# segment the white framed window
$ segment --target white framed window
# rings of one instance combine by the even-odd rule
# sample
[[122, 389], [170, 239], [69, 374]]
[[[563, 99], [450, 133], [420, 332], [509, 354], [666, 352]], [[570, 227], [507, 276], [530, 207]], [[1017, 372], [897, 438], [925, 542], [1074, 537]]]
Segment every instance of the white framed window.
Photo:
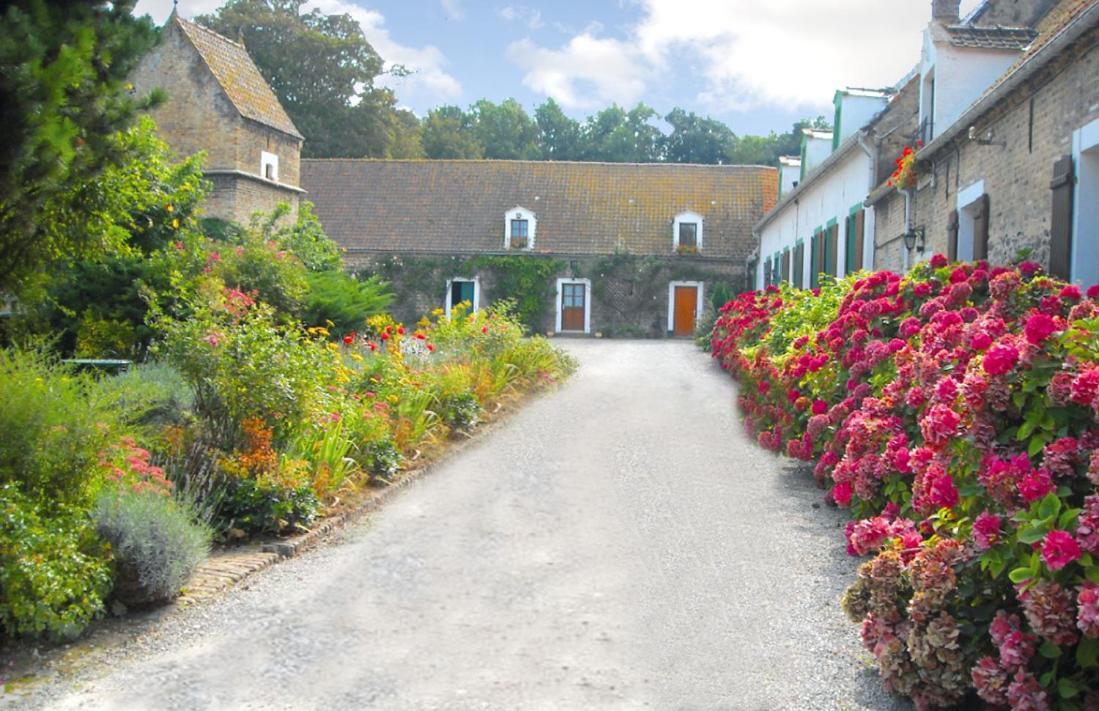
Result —
[[533, 249], [536, 236], [537, 219], [533, 212], [518, 205], [505, 213], [505, 230], [504, 249], [524, 249], [529, 250]]
[[701, 251], [703, 244], [703, 217], [696, 213], [687, 211], [676, 215], [673, 221], [673, 251], [679, 251], [681, 247], [685, 250], [693, 249]]
[[669, 281], [667, 328], [668, 332], [680, 336], [692, 336], [697, 325], [702, 316], [704, 291], [704, 283], [700, 281]]
[[273, 182], [278, 182], [279, 162], [277, 155], [266, 151], [261, 151], [261, 165], [260, 176]]
[[555, 333], [590, 333], [591, 323], [591, 283], [590, 279], [572, 278], [557, 278], [556, 303]]
[[984, 181], [980, 180], [959, 192], [957, 196], [958, 226], [957, 249], [956, 258], [961, 261], [973, 261], [977, 218], [980, 210], [979, 202], [985, 191]]
[[453, 308], [466, 301], [470, 302], [471, 306], [469, 313], [476, 313], [480, 307], [480, 284], [478, 278], [455, 277], [447, 280], [444, 304], [445, 315], [449, 319]]
[[1071, 248], [1071, 281], [1087, 286], [1099, 283], [1099, 120], [1095, 120], [1073, 133], [1073, 156], [1075, 165], [1076, 183], [1072, 200], [1073, 206]]

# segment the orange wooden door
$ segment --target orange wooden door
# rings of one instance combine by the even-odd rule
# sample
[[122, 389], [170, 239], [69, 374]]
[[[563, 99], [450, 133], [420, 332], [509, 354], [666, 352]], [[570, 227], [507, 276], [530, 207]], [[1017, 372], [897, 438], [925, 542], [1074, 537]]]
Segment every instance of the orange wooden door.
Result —
[[692, 336], [695, 329], [695, 320], [697, 308], [697, 299], [698, 295], [697, 288], [693, 286], [676, 286], [674, 294], [674, 303], [673, 332], [675, 336]]
[[561, 299], [561, 331], [570, 331], [583, 332], [585, 324], [585, 306], [586, 296], [584, 284], [567, 284], [562, 284]]

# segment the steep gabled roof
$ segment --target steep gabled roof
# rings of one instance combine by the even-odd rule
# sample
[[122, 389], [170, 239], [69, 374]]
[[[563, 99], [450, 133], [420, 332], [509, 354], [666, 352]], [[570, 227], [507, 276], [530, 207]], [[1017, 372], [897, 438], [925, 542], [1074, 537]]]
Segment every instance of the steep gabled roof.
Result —
[[476, 254], [502, 251], [505, 215], [518, 205], [536, 214], [537, 223], [533, 252], [566, 255], [605, 255], [624, 250], [634, 254], [671, 254], [674, 217], [689, 210], [704, 216], [703, 256], [732, 258], [744, 255], [751, 246], [751, 225], [774, 203], [777, 190], [776, 169], [767, 167], [666, 164], [630, 164], [542, 161], [315, 159], [302, 161], [301, 185], [308, 191], [327, 234], [350, 252], [415, 252], [433, 254]]
[[243, 117], [303, 140], [302, 136], [259, 71], [243, 44], [231, 40], [205, 27], [173, 15], [173, 22], [195, 48], [234, 106]]
[[983, 27], [964, 25], [953, 25], [946, 28], [951, 43], [955, 46], [967, 48], [1011, 50], [1024, 50], [1037, 38], [1038, 32], [1028, 28]]

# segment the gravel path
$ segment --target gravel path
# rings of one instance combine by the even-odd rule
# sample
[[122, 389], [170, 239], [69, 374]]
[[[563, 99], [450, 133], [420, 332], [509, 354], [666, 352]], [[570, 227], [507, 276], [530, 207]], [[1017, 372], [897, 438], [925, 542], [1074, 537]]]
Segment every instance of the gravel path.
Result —
[[837, 601], [857, 565], [843, 554], [840, 513], [823, 507], [809, 476], [752, 445], [734, 415], [733, 383], [686, 342], [570, 341], [566, 345], [582, 362], [580, 373], [562, 389], [536, 401], [494, 433], [415, 484], [366, 523], [347, 531], [342, 542], [280, 565], [217, 602], [177, 614], [121, 650], [117, 663], [43, 687], [30, 704], [61, 709], [546, 709], [886, 709], [900, 706], [885, 695]]

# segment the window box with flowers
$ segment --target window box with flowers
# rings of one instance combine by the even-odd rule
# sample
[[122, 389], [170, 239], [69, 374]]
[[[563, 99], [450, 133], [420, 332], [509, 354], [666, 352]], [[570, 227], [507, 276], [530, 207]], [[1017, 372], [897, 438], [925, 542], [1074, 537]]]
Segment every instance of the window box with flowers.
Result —
[[680, 244], [676, 247], [675, 251], [677, 255], [699, 255], [699, 248], [695, 245]]

